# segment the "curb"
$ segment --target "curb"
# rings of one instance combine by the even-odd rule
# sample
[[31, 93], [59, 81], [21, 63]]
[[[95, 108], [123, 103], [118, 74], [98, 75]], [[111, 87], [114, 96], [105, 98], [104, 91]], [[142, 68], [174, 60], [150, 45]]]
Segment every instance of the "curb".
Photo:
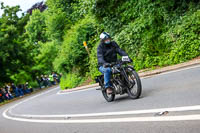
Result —
[[97, 87], [99, 86], [99, 83], [95, 83], [95, 84], [83, 86], [71, 89], [64, 90], [60, 90], [59, 93], [62, 94], [63, 93], [77, 91], [87, 89]]
[[179, 64], [174, 65], [161, 68], [154, 70], [143, 72], [139, 73], [139, 76], [142, 77], [152, 76], [158, 74], [171, 71], [180, 69], [193, 66], [198, 65], [200, 64], [200, 59], [197, 59], [193, 60]]
[[[200, 65], [200, 59], [195, 59], [193, 60], [179, 64], [165, 67], [154, 70], [143, 72], [139, 73], [139, 76], [142, 77], [146, 77], [155, 75], [160, 74], [162, 73], [171, 71], [184, 68], [197, 65]], [[63, 93], [75, 91], [87, 89], [97, 87], [100, 85], [97, 83], [96, 84], [88, 85], [84, 86], [71, 89], [63, 90], [62, 90], [58, 93], [62, 94]]]

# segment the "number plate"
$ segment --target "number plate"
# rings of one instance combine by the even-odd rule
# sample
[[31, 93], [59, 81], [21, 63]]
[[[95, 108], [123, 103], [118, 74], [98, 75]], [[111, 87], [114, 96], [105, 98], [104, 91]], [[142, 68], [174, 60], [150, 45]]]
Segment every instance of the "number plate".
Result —
[[122, 56], [122, 61], [127, 62], [125, 61], [130, 61], [128, 56]]

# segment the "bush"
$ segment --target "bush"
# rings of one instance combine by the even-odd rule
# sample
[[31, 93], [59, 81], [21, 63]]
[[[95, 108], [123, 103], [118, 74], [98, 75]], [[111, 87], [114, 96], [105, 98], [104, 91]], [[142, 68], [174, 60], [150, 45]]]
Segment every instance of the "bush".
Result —
[[[62, 0], [47, 0], [48, 9], [44, 12], [34, 11], [25, 29], [28, 43], [32, 52], [30, 55], [33, 55], [34, 63], [29, 63], [32, 68], [33, 72], [40, 73], [47, 73], [53, 70], [64, 75], [61, 81], [61, 88], [73, 88], [82, 82], [81, 77], [91, 76], [94, 80], [94, 77], [100, 74], [97, 64], [97, 47], [99, 43], [99, 36], [102, 31], [109, 32], [114, 39], [119, 44], [121, 48], [125, 50], [132, 59], [136, 70], [158, 66], [164, 66], [179, 63], [193, 58], [200, 55], [200, 45], [199, 41], [200, 25], [200, 14], [199, 16], [200, 2], [197, 0], [185, 0], [167, 1], [137, 0], [139, 1], [130, 0], [126, 1], [122, 0], [71, 0], [63, 2]], [[83, 41], [87, 41], [90, 54], [89, 56], [83, 45]]]
[[38, 81], [33, 81], [29, 82], [29, 87], [35, 88], [39, 88], [39, 86], [37, 82]]
[[39, 52], [37, 56], [35, 56], [36, 63], [38, 63], [34, 65], [36, 66], [34, 66], [31, 68], [36, 71], [40, 71], [43, 74], [51, 73], [52, 72], [53, 64], [54, 61], [57, 56], [57, 55], [59, 48], [59, 42], [57, 41], [53, 41], [49, 42], [39, 44], [41, 45], [39, 49], [38, 48]]
[[[194, 0], [192, 1], [178, 0], [180, 1], [158, 1], [144, 0], [138, 1], [106, 0], [92, 0], [91, 2], [93, 5], [91, 9], [92, 13], [97, 21], [95, 23], [99, 31], [103, 30], [111, 33], [111, 34], [120, 46], [120, 47], [126, 51], [133, 60], [136, 71], [145, 68], [153, 68], [156, 66], [164, 66], [179, 63], [195, 57], [200, 55], [200, 51], [199, 35], [200, 31], [199, 8], [200, 10], [199, 2]], [[98, 36], [94, 36], [91, 38], [89, 38], [89, 42], [92, 42], [92, 48], [91, 53], [89, 58], [89, 62], [90, 76], [93, 78], [101, 73], [98, 71], [97, 62], [97, 56]], [[84, 61], [86, 62], [81, 62], [82, 66], [88, 65], [88, 60]], [[76, 34], [80, 31], [73, 30]], [[69, 64], [73, 64], [71, 61]], [[69, 67], [69, 69], [73, 69]]]
[[[57, 57], [54, 63], [54, 66], [57, 71], [67, 73], [79, 72], [80, 75], [84, 75], [85, 73], [89, 71], [88, 68], [89, 64], [88, 63], [89, 61], [88, 54], [83, 45], [83, 41], [88, 41], [93, 39], [93, 37], [96, 33], [95, 21], [94, 20], [92, 17], [85, 17], [85, 18], [81, 20], [77, 23], [69, 30], [67, 31], [65, 36], [64, 37], [64, 41], [61, 47]], [[95, 45], [89, 42], [88, 43], [88, 47], [91, 48]]]
[[191, 59], [200, 55], [200, 39], [199, 35], [200, 31], [200, 10], [198, 10], [191, 15], [189, 14], [185, 15], [181, 20], [182, 20], [180, 25], [180, 23], [175, 26], [167, 35], [168, 35], [166, 38], [167, 41], [173, 44], [171, 48], [172, 49], [170, 53], [170, 60], [174, 63], [178, 63], [183, 62], [187, 60]]
[[23, 84], [27, 82], [32, 80], [31, 75], [27, 72], [22, 70], [17, 74], [15, 74], [11, 76], [11, 78], [14, 82], [16, 84]]
[[91, 78], [93, 79], [97, 76], [101, 74], [98, 70], [97, 55], [97, 48], [99, 44], [99, 43], [98, 41], [92, 49], [90, 56], [89, 64], [90, 64], [89, 68], [90, 72], [91, 73], [89, 73]]
[[82, 83], [85, 79], [77, 74], [75, 74], [69, 73], [69, 74], [62, 76], [60, 84], [61, 89], [66, 89], [73, 88], [77, 86]]
[[[162, 66], [179, 63], [191, 59], [200, 55], [200, 45], [199, 40], [200, 26], [199, 21], [200, 23], [199, 10], [200, 6], [196, 5], [192, 2], [189, 3], [185, 2], [175, 3], [177, 2], [170, 2], [162, 3], [158, 1], [156, 2], [151, 2], [147, 5], [142, 5], [145, 4], [141, 0], [134, 8], [130, 8], [126, 11], [121, 14], [131, 16], [129, 10], [140, 7], [147, 7], [140, 11], [142, 15], [140, 16], [133, 14], [134, 20], [128, 24], [123, 26], [123, 30], [115, 35], [115, 39], [123, 49], [128, 52], [129, 56], [133, 58], [135, 67], [137, 70], [156, 66]], [[171, 12], [169, 7], [174, 8]], [[188, 10], [187, 13], [183, 8]], [[157, 5], [162, 5], [158, 8]], [[126, 5], [132, 3], [126, 3]]]

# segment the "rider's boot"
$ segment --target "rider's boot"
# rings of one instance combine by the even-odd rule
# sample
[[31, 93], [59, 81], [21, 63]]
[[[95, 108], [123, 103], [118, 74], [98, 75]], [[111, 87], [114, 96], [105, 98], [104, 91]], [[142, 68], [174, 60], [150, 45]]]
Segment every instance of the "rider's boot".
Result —
[[113, 88], [110, 86], [106, 88], [106, 91], [108, 95], [112, 94], [113, 92]]

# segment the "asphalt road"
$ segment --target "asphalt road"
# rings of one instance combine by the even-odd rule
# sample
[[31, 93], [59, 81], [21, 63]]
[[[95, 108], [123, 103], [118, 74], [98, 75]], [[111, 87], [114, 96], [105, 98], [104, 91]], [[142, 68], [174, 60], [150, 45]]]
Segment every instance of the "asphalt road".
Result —
[[[42, 92], [41, 94], [27, 97], [21, 100], [0, 107], [0, 133], [102, 133], [100, 132], [108, 133], [156, 133], [200, 133], [200, 66], [194, 66], [191, 68], [185, 69], [168, 73], [162, 74], [147, 78], [142, 79], [143, 90], [141, 98], [136, 100], [132, 100], [127, 97], [127, 95], [121, 96], [117, 96], [115, 101], [111, 103], [107, 103], [104, 99], [100, 91], [98, 91], [94, 88], [70, 93], [58, 94], [60, 88], [56, 88]], [[168, 111], [167, 115], [157, 116], [156, 114], [162, 111]]]

